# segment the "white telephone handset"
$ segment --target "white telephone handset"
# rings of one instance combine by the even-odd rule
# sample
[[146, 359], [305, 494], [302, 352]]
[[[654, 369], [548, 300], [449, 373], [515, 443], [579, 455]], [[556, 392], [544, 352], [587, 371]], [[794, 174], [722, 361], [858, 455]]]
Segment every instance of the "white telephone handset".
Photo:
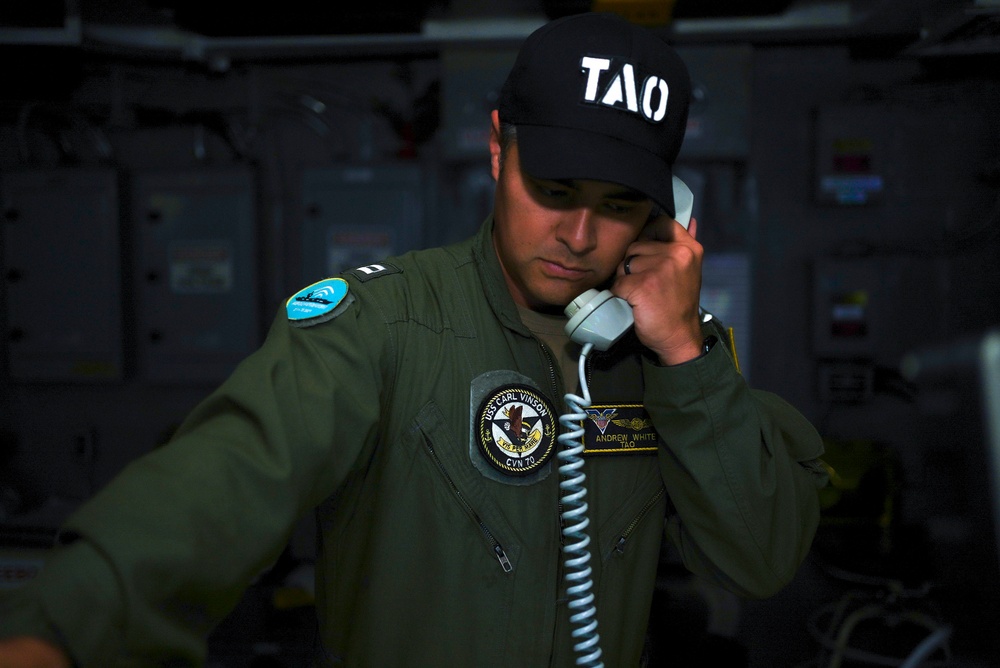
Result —
[[[585, 430], [582, 426], [588, 415], [585, 411], [592, 404], [585, 372], [585, 362], [592, 349], [606, 350], [623, 336], [634, 324], [632, 310], [628, 303], [607, 290], [588, 289], [565, 307], [564, 311], [569, 320], [565, 326], [566, 333], [574, 341], [582, 345], [578, 366], [580, 388], [583, 396], [568, 394], [564, 397], [569, 411], [559, 418], [564, 430], [557, 439], [562, 446], [557, 458], [563, 463], [559, 466], [564, 544], [568, 604], [577, 665], [595, 668], [603, 668], [591, 576], [587, 510], [585, 481], [586, 475], [582, 472]], [[675, 176], [673, 180], [676, 220], [687, 229], [692, 212], [693, 196], [689, 188]]]
[[[596, 348], [602, 351], [606, 350], [625, 334], [634, 323], [631, 309], [626, 301], [615, 296], [608, 290], [589, 289], [580, 295], [564, 308], [564, 313], [570, 319], [565, 326], [566, 334], [574, 341], [581, 344], [591, 343]], [[674, 175], [672, 185], [676, 213], [675, 218], [686, 230], [689, 226], [693, 204], [693, 194], [686, 184]]]
[[689, 187], [680, 179], [676, 176], [672, 176], [673, 193], [676, 213], [675, 218], [685, 229], [688, 229], [693, 209], [693, 194]]

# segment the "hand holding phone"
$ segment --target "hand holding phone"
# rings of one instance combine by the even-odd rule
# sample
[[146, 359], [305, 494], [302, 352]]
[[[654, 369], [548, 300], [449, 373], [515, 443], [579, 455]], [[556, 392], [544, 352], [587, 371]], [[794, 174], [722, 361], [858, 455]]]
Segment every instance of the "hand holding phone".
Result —
[[700, 294], [702, 248], [695, 239], [697, 224], [691, 217], [693, 196], [689, 188], [675, 176], [673, 183], [676, 213], [674, 218], [664, 215], [652, 221], [628, 250], [611, 290], [588, 290], [566, 307], [565, 312], [570, 319], [565, 330], [575, 342], [592, 344], [601, 351], [613, 345], [634, 323], [639, 340], [656, 353], [663, 364], [677, 364], [701, 354], [701, 334], [698, 304]]

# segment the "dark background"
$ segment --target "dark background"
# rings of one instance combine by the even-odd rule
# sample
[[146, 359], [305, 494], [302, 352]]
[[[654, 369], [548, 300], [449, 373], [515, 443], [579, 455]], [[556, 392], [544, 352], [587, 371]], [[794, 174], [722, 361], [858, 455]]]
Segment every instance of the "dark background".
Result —
[[[0, 8], [0, 357], [0, 588], [16, 587], [44, 564], [45, 547], [62, 519], [132, 459], [162, 444], [190, 409], [258, 345], [288, 294], [335, 271], [371, 262], [383, 254], [450, 242], [473, 232], [491, 207], [487, 117], [519, 42], [545, 19], [594, 7], [619, 11], [665, 35], [687, 60], [696, 86], [687, 135], [677, 170], [696, 193], [695, 213], [707, 255], [702, 303], [734, 328], [743, 372], [753, 385], [786, 397], [816, 424], [826, 440], [835, 484], [821, 495], [825, 517], [812, 553], [793, 584], [768, 601], [741, 601], [688, 579], [665, 553], [652, 663], [781, 666], [901, 662], [930, 634], [945, 640], [931, 656], [937, 665], [997, 666], [1000, 597], [990, 465], [975, 352], [1000, 319], [1000, 67], [1000, 2], [926, 0], [693, 2], [650, 3], [501, 0], [490, 2], [265, 3], [253, 11], [238, 2], [44, 0]], [[211, 639], [212, 665], [303, 665], [312, 639], [309, 599], [312, 524], [305, 520], [285, 554]], [[936, 373], [902, 374], [904, 358], [936, 354]]]

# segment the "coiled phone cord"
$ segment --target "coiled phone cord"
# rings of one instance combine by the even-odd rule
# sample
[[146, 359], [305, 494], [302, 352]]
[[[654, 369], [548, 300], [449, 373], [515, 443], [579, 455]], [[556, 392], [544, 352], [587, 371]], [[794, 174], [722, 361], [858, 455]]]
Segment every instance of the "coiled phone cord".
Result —
[[578, 641], [573, 647], [578, 654], [576, 665], [603, 668], [599, 638], [591, 575], [589, 543], [591, 538], [584, 532], [588, 525], [585, 479], [581, 454], [584, 450], [583, 438], [585, 431], [582, 425], [588, 417], [584, 410], [592, 404], [585, 376], [585, 360], [594, 347], [592, 343], [585, 343], [580, 354], [578, 371], [582, 397], [569, 393], [563, 397], [570, 410], [559, 418], [564, 429], [557, 439], [562, 446], [557, 456], [563, 463], [558, 467], [561, 477], [563, 534], [567, 540], [564, 546], [568, 602], [572, 627], [571, 636]]

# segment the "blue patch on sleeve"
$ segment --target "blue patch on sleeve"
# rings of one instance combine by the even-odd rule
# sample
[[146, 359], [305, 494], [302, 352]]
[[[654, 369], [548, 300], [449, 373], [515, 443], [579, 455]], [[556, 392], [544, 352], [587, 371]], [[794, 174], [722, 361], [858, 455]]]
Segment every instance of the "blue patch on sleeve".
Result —
[[303, 324], [307, 321], [314, 322], [318, 319], [323, 319], [338, 307], [348, 294], [348, 283], [342, 278], [330, 278], [315, 283], [299, 291], [286, 302], [286, 310], [288, 319], [293, 323]]

